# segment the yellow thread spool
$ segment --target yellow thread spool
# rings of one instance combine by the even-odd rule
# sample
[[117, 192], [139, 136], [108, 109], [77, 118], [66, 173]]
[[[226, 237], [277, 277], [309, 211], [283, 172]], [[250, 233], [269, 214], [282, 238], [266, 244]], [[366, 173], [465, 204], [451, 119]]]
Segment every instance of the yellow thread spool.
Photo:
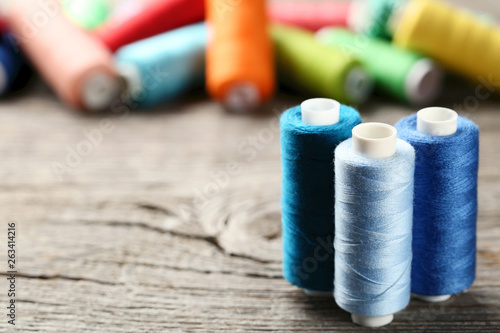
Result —
[[[500, 67], [497, 63], [500, 59], [500, 29], [486, 20], [482, 20], [465, 10], [454, 7], [446, 3], [436, 0], [414, 0], [409, 3], [396, 24], [396, 28], [394, 36], [394, 43], [401, 47], [409, 49], [431, 56], [443, 65], [451, 70], [476, 80], [480, 78], [491, 80], [500, 80]], [[496, 88], [500, 90], [498, 84]]]

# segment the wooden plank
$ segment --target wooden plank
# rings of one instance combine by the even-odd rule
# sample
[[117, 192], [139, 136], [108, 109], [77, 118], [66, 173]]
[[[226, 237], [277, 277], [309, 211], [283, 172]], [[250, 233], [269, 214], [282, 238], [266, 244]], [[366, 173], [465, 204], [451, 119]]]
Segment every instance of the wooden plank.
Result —
[[[0, 105], [0, 190], [0, 220], [18, 222], [19, 275], [18, 280], [18, 332], [75, 332], [276, 331], [291, 332], [348, 331], [352, 332], [369, 331], [352, 324], [348, 314], [338, 308], [332, 299], [308, 298], [282, 278], [279, 198], [281, 177], [276, 114], [300, 102], [300, 98], [279, 96], [261, 113], [254, 115], [231, 115], [210, 101], [202, 94], [155, 110], [90, 116], [73, 112], [60, 104], [43, 84], [38, 83], [27, 91], [2, 101]], [[428, 304], [415, 300], [395, 318], [395, 322], [379, 331], [500, 331], [500, 223], [500, 147], [497, 143], [500, 124], [499, 99], [496, 95], [467, 113], [481, 127], [480, 208], [479, 215], [477, 280], [470, 290], [442, 304]], [[392, 123], [416, 110], [384, 99], [377, 99], [361, 109], [365, 120]], [[69, 151], [88, 146], [86, 133], [93, 133], [100, 143], [93, 145], [86, 156], [74, 157], [65, 173], [54, 172], [54, 162], [68, 166]], [[456, 89], [447, 92], [437, 104], [452, 107], [457, 101]], [[5, 273], [0, 273], [0, 303], [3, 309], [7, 301]], [[109, 119], [112, 128], [100, 137], [95, 131], [102, 129], [102, 119]], [[460, 100], [474, 92], [474, 88], [461, 86]], [[0, 331], [10, 331], [3, 318]], [[6, 262], [5, 250], [0, 250], [2, 262]], [[491, 1], [485, 8], [496, 8]]]

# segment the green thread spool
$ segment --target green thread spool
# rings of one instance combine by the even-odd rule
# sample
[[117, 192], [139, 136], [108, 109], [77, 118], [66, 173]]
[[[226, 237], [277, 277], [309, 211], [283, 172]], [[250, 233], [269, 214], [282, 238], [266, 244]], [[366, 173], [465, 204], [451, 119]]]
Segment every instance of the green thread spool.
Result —
[[62, 0], [62, 4], [65, 12], [68, 17], [79, 26], [86, 30], [92, 31], [102, 25], [109, 17], [111, 12], [111, 8], [107, 0]]
[[316, 38], [320, 43], [340, 49], [359, 59], [368, 73], [374, 80], [377, 87], [381, 90], [403, 101], [418, 105], [430, 104], [439, 95], [442, 85], [444, 76], [442, 70], [431, 60], [415, 53], [395, 47], [390, 42], [380, 39], [370, 38], [366, 36], [356, 35], [348, 30], [335, 28], [325, 28], [317, 32]]
[[350, 55], [334, 48], [319, 44], [316, 40], [313, 33], [302, 29], [281, 25], [272, 25], [271, 32], [275, 45], [275, 52], [277, 60], [278, 76], [282, 84], [297, 91], [318, 97], [335, 99], [344, 104], [358, 104], [363, 102], [370, 96], [373, 86], [373, 82], [366, 73], [359, 61]]
[[391, 25], [391, 21], [393, 13], [401, 10], [408, 1], [409, 0], [353, 0], [348, 17], [348, 26], [353, 30], [371, 37], [383, 38], [388, 40], [392, 39]]

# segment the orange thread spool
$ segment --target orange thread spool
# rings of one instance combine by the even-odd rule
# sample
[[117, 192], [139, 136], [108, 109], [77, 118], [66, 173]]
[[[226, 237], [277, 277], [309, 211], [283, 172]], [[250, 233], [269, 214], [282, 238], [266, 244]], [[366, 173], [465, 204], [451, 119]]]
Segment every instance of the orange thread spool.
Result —
[[207, 88], [212, 97], [222, 102], [232, 109], [246, 109], [254, 107], [271, 97], [275, 88], [275, 75], [272, 42], [267, 29], [266, 1], [262, 0], [206, 0], [207, 18], [209, 33], [209, 41], [207, 51]]
[[29, 0], [15, 0], [7, 11], [7, 18], [9, 26], [14, 34], [18, 37], [21, 48], [41, 74], [62, 100], [73, 107], [87, 109], [92, 111], [108, 108], [120, 92], [120, 82], [114, 71], [112, 54], [101, 44], [67, 19], [58, 1], [48, 2], [41, 2]]

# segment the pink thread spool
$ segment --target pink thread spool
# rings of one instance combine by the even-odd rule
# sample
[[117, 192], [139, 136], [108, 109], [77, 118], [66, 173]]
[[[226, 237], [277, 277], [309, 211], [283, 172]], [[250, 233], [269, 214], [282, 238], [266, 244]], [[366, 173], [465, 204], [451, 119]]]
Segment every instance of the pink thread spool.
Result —
[[347, 27], [347, 19], [350, 7], [350, 2], [271, 2], [268, 6], [268, 15], [272, 21], [300, 27], [308, 30], [315, 31], [327, 26], [334, 26]]
[[36, 68], [63, 101], [73, 107], [96, 111], [108, 108], [114, 100], [120, 93], [120, 81], [114, 70], [112, 54], [98, 41], [70, 22], [64, 14], [58, 1], [14, 0], [7, 9], [6, 17], [9, 27], [18, 38], [20, 47]]

